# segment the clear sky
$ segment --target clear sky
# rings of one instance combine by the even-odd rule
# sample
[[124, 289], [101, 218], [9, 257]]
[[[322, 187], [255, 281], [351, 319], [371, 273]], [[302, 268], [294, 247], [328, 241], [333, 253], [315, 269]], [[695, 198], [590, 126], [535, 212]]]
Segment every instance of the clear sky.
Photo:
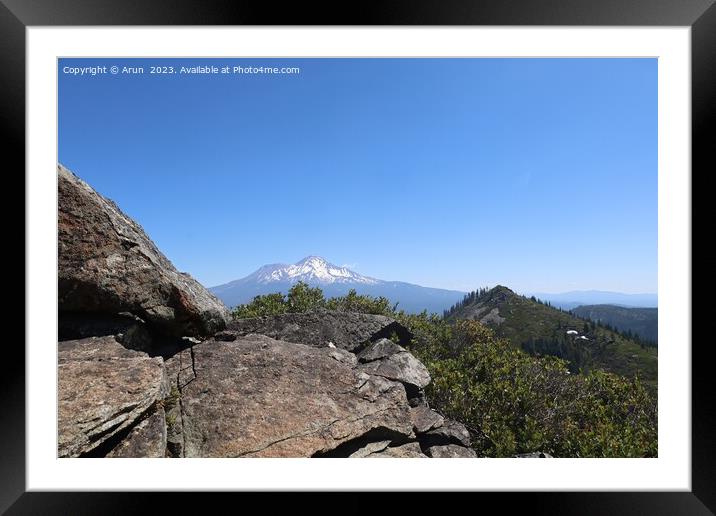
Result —
[[[245, 276], [265, 263], [292, 263], [308, 255], [317, 255], [371, 277], [463, 290], [501, 283], [521, 292], [593, 289], [632, 292], [657, 292], [657, 59], [192, 59], [170, 60], [64, 59], [59, 62], [59, 160], [136, 220], [176, 266], [209, 287]], [[300, 67], [300, 74], [148, 74], [150, 65], [192, 66], [205, 65]], [[63, 74], [64, 66], [144, 66], [144, 74]]]

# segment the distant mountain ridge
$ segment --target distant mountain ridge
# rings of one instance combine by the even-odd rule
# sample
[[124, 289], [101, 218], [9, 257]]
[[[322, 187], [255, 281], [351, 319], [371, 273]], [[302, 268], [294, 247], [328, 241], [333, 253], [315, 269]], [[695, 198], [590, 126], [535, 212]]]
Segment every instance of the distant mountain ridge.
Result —
[[393, 303], [398, 303], [398, 308], [410, 313], [416, 313], [426, 310], [430, 313], [441, 313], [463, 297], [466, 292], [426, 287], [398, 281], [386, 281], [362, 275], [345, 267], [335, 265], [318, 256], [309, 256], [293, 264], [285, 264], [281, 263], [264, 265], [246, 277], [220, 285], [208, 289], [229, 307], [250, 302], [255, 296], [278, 292], [287, 293], [291, 286], [300, 281], [322, 289], [326, 298], [336, 297], [345, 295], [354, 288], [358, 294], [385, 297]]
[[627, 307], [605, 304], [598, 305], [588, 305], [578, 306], [570, 311], [579, 317], [607, 324], [616, 329], [623, 332], [629, 332], [642, 338], [647, 341], [655, 343], [658, 341], [658, 308], [639, 308]]
[[551, 305], [568, 310], [584, 305], [600, 305], [607, 304], [626, 307], [658, 307], [658, 294], [650, 293], [629, 294], [617, 292], [594, 290], [583, 290], [558, 293], [527, 293], [526, 296], [533, 296], [543, 301], [549, 301]]

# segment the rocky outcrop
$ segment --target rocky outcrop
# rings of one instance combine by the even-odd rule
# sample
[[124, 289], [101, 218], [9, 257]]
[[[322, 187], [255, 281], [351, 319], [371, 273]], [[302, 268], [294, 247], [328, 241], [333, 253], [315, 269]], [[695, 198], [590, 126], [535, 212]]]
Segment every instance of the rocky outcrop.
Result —
[[[464, 426], [443, 417], [425, 406], [410, 407], [405, 383], [365, 371], [365, 357], [373, 359], [369, 364], [407, 353], [403, 348], [379, 341], [375, 349], [366, 348], [365, 354], [357, 356], [345, 350], [329, 347], [317, 347], [282, 341], [258, 334], [238, 336], [229, 341], [223, 332], [220, 340], [211, 339], [195, 345], [168, 359], [166, 363], [168, 377], [178, 399], [166, 413], [173, 415], [168, 434], [170, 454], [177, 457], [341, 457], [362, 458], [385, 457], [475, 457], [471, 449], [459, 450], [469, 446], [469, 435]], [[387, 348], [393, 353], [377, 352]]]
[[263, 335], [252, 334], [229, 341], [184, 339], [177, 352], [165, 360], [125, 347], [114, 335], [59, 342], [60, 456], [153, 457], [346, 457], [358, 458], [471, 457], [468, 433], [461, 424], [446, 419], [425, 406], [410, 407], [405, 382], [369, 372], [364, 367], [408, 353], [402, 348], [380, 340], [362, 356], [334, 347], [317, 347], [277, 340]]
[[[230, 341], [185, 339], [180, 350], [166, 360], [126, 348], [113, 335], [59, 342], [60, 390], [60, 456], [155, 457], [329, 457], [373, 458], [458, 457], [474, 456], [470, 450], [458, 450], [470, 442], [463, 427], [424, 406], [410, 407], [404, 383], [366, 372], [360, 357], [346, 350], [285, 342], [253, 333]], [[365, 354], [377, 362], [408, 352], [381, 342], [377, 348], [389, 347], [396, 353], [384, 354], [371, 350]]]
[[358, 355], [339, 348], [310, 346], [277, 340], [263, 335], [252, 334], [227, 340], [185, 338], [177, 344], [177, 351], [165, 360], [126, 347], [116, 335], [59, 342], [60, 456], [153, 457], [340, 457], [363, 458], [470, 457], [469, 436], [463, 426], [447, 419], [425, 406], [410, 407], [407, 390], [414, 378], [409, 375], [372, 374], [366, 365], [394, 364], [396, 356], [410, 355], [404, 348], [381, 339]]
[[244, 319], [231, 322], [228, 327], [235, 335], [262, 334], [284, 341], [320, 347], [332, 345], [338, 348], [357, 353], [370, 343], [380, 339], [395, 336], [400, 343], [408, 343], [412, 337], [409, 331], [392, 318], [379, 315], [322, 310], [308, 313], [293, 313], [249, 319]]
[[179, 387], [183, 441], [182, 457], [309, 457], [328, 453], [342, 445], [370, 436], [373, 441], [407, 441], [414, 438], [406, 396], [401, 384], [357, 371], [354, 356], [343, 350], [313, 347], [280, 341], [260, 335], [237, 338], [234, 342], [206, 341], [168, 360], [167, 367], [177, 372], [177, 383]]
[[[126, 349], [112, 337], [94, 337], [85, 339], [59, 343], [58, 384], [58, 456], [63, 457], [73, 457], [90, 455], [102, 447], [106, 447], [139, 422], [156, 411], [157, 405], [166, 395], [163, 363], [161, 358], [152, 358], [144, 353]], [[160, 448], [162, 438], [161, 434], [148, 437]]]
[[102, 196], [64, 167], [58, 165], [58, 295], [60, 312], [107, 314], [130, 312], [163, 332], [175, 335], [209, 335], [225, 327], [229, 315], [226, 307], [188, 274], [178, 272], [147, 236], [141, 226], [121, 211], [114, 202]]

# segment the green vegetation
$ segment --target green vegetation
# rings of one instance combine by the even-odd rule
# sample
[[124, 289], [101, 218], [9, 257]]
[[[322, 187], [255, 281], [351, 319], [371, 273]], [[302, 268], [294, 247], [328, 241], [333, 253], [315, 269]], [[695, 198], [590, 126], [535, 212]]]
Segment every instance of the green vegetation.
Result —
[[433, 379], [427, 390], [428, 399], [440, 412], [465, 424], [473, 436], [473, 446], [480, 456], [500, 457], [543, 450], [557, 457], [651, 457], [657, 455], [657, 409], [655, 401], [638, 378], [630, 379], [599, 370], [583, 375], [570, 374], [566, 361], [553, 357], [535, 358], [496, 337], [490, 329], [476, 321], [460, 321], [451, 327], [450, 334], [410, 348], [429, 369]]
[[172, 386], [169, 394], [163, 399], [158, 402], [163, 406], [165, 413], [165, 419], [167, 428], [171, 430], [176, 424], [176, 415], [172, 410], [178, 405], [181, 395], [176, 386]]
[[347, 295], [326, 300], [321, 289], [317, 287], [311, 287], [303, 282], [297, 282], [289, 291], [287, 295], [279, 293], [257, 296], [250, 303], [236, 306], [232, 312], [234, 318], [248, 318], [287, 313], [296, 313], [324, 309], [348, 312], [358, 312], [379, 315], [394, 315], [397, 307], [384, 297], [374, 297], [358, 295], [352, 288]]
[[[341, 311], [354, 311], [392, 316], [411, 330], [414, 337], [407, 346], [429, 369], [432, 379], [426, 393], [433, 409], [466, 425], [472, 436], [474, 447], [479, 456], [502, 457], [541, 450], [558, 457], [653, 457], [657, 455], [657, 406], [653, 390], [644, 385], [638, 375], [627, 378], [594, 367], [579, 374], [571, 373], [568, 361], [552, 356], [534, 356], [498, 336], [492, 329], [477, 321], [442, 317], [435, 314], [407, 314], [390, 305], [387, 299], [358, 295], [353, 291], [344, 297], [325, 300], [320, 289], [297, 283], [287, 295], [275, 294], [255, 298], [251, 303], [237, 307], [233, 315], [240, 317], [326, 308]], [[579, 331], [598, 332], [598, 327], [580, 320]]]

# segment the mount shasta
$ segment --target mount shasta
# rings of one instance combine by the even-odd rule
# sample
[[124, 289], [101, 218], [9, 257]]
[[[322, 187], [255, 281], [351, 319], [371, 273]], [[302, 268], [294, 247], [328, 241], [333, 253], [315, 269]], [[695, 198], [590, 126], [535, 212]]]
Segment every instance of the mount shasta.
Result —
[[346, 295], [351, 289], [355, 289], [358, 294], [385, 297], [407, 312], [415, 313], [423, 311], [440, 313], [462, 298], [465, 293], [461, 291], [425, 287], [404, 282], [382, 280], [361, 275], [345, 267], [335, 265], [318, 256], [309, 256], [294, 264], [273, 264], [265, 265], [246, 277], [208, 289], [227, 305], [231, 307], [251, 301], [255, 296], [278, 292], [285, 293], [297, 282], [302, 281], [311, 286], [319, 286], [327, 298]]

